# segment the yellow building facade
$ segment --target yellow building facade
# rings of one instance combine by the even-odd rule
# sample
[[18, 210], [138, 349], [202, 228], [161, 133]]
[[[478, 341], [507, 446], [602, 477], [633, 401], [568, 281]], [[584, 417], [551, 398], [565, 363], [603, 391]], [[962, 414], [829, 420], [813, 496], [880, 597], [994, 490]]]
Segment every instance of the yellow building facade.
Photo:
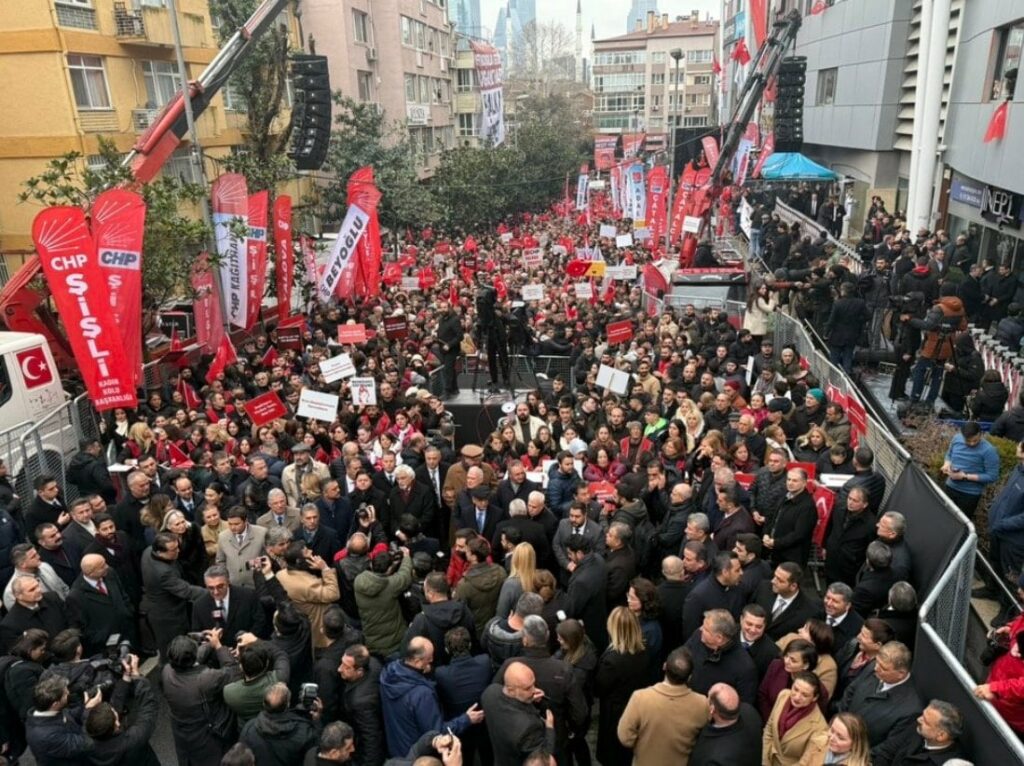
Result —
[[[164, 0], [22, 0], [0, 3], [0, 88], [6, 108], [0, 124], [0, 251], [11, 274], [32, 250], [31, 224], [40, 206], [17, 201], [23, 181], [41, 172], [49, 160], [70, 151], [80, 152], [87, 162], [99, 162], [99, 137], [111, 139], [120, 152], [128, 152], [165, 103], [180, 89], [171, 20]], [[208, 180], [217, 175], [216, 160], [244, 142], [246, 115], [219, 94], [196, 122]], [[189, 79], [195, 79], [217, 53], [219, 37], [206, 0], [177, 0], [178, 18]], [[162, 171], [194, 180], [186, 140]], [[286, 19], [296, 45], [298, 24], [289, 14]]]

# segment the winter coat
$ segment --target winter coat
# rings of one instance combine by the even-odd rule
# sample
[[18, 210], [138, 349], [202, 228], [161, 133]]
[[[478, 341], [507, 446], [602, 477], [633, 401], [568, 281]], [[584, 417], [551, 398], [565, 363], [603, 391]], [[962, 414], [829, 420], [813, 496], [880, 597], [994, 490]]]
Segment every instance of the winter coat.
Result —
[[381, 701], [388, 752], [391, 757], [403, 757], [422, 735], [430, 731], [443, 731], [450, 727], [457, 736], [469, 727], [469, 718], [463, 713], [446, 723], [443, 719], [435, 682], [397, 659], [386, 666], [380, 676]]
[[466, 604], [472, 613], [475, 625], [483, 626], [495, 615], [502, 585], [506, 577], [505, 569], [498, 564], [484, 563], [473, 565], [467, 570], [455, 589], [455, 597]]
[[863, 299], [854, 296], [840, 298], [834, 303], [825, 328], [826, 336], [829, 346], [839, 348], [855, 346], [859, 343], [866, 326], [871, 321], [871, 313]]
[[31, 711], [26, 720], [26, 739], [38, 766], [84, 766], [89, 763], [86, 755], [92, 748], [92, 741], [84, 734], [84, 708], [71, 709], [65, 708], [55, 716], [41, 716]]
[[[1014, 657], [1008, 652], [994, 660], [986, 680], [995, 696], [993, 704], [1010, 727], [1019, 734], [1024, 732], [1024, 659]], [[1011, 644], [1016, 643], [1018, 636], [1024, 632], [1024, 615], [1020, 615], [1011, 623], [1009, 637]]]
[[949, 333], [939, 333], [940, 329], [955, 332], [964, 331], [967, 325], [963, 302], [956, 296], [946, 296], [937, 301], [923, 320], [913, 319], [909, 322], [913, 328], [927, 331], [921, 351], [922, 358], [944, 361], [952, 355], [955, 342]]
[[70, 460], [67, 470], [67, 477], [79, 490], [80, 495], [99, 494], [110, 504], [116, 501], [116, 493], [106, 463], [102, 457], [92, 455], [83, 451], [75, 454]]
[[997, 436], [1014, 441], [1018, 442], [1024, 438], [1024, 406], [1014, 406], [1007, 410], [998, 417], [994, 423], [990, 432], [991, 436]]
[[550, 468], [548, 474], [548, 486], [546, 492], [546, 505], [558, 518], [567, 517], [569, 506], [575, 498], [575, 488], [580, 479], [579, 474], [574, 470], [568, 475], [563, 473], [556, 462]]
[[767, 766], [802, 766], [819, 763], [827, 751], [829, 726], [817, 705], [804, 717], [791, 727], [784, 736], [779, 736], [779, 720], [791, 693], [788, 688], [779, 694], [764, 729], [762, 752], [763, 763]]
[[523, 653], [522, 631], [513, 629], [506, 618], [495, 617], [490, 620], [481, 634], [481, 643], [491, 660], [492, 670], [496, 670], [509, 659], [518, 656]]
[[708, 705], [706, 696], [692, 691], [686, 684], [674, 685], [663, 681], [647, 688], [634, 692], [618, 722], [618, 735], [620, 742], [634, 751], [633, 766], [659, 766], [663, 764], [686, 763], [701, 730], [708, 721]]
[[412, 565], [410, 556], [404, 556], [399, 569], [389, 576], [377, 574], [370, 570], [366, 570], [356, 577], [354, 584], [355, 594], [367, 648], [374, 653], [385, 657], [397, 651], [401, 644], [406, 627], [400, 608], [399, 597], [412, 582]]
[[629, 766], [632, 760], [631, 753], [619, 741], [617, 732], [620, 719], [633, 692], [643, 687], [647, 681], [648, 659], [646, 652], [642, 651], [635, 654], [622, 654], [609, 647], [600, 658], [595, 678], [595, 691], [599, 701], [599, 723], [597, 745], [600, 763], [604, 766]]
[[[1024, 467], [1018, 465], [1009, 475], [1002, 489], [989, 506], [988, 513], [988, 527], [991, 536], [999, 538], [1001, 544], [1011, 546], [1018, 549], [1024, 549]], [[1000, 562], [994, 562], [997, 567]]]
[[776, 293], [771, 293], [767, 301], [761, 296], [756, 297], [745, 313], [743, 321], [743, 329], [749, 330], [753, 336], [765, 336], [768, 332], [768, 321], [778, 305], [778, 301]]
[[320, 732], [320, 723], [311, 721], [306, 715], [289, 710], [275, 713], [263, 711], [254, 719], [248, 722], [242, 730], [240, 741], [249, 747], [255, 755], [256, 763], [262, 766], [292, 766], [302, 762], [307, 752], [317, 746]]
[[1004, 411], [1010, 393], [1002, 380], [981, 383], [979, 388], [971, 404], [971, 411], [973, 416], [980, 421], [996, 421]]
[[296, 607], [309, 618], [312, 635], [312, 641], [314, 649], [322, 649], [330, 644], [330, 640], [324, 632], [323, 618], [328, 608], [338, 601], [340, 593], [336, 571], [330, 568], [323, 570], [322, 576], [299, 570], [286, 569], [277, 574], [277, 578]]
[[444, 646], [444, 637], [448, 630], [460, 626], [467, 629], [472, 639], [476, 640], [476, 627], [472, 613], [464, 602], [456, 600], [445, 600], [437, 602], [425, 604], [422, 611], [411, 621], [403, 639], [403, 645], [407, 645], [412, 638], [420, 636], [430, 639], [434, 647], [434, 667], [445, 666], [450, 661]]

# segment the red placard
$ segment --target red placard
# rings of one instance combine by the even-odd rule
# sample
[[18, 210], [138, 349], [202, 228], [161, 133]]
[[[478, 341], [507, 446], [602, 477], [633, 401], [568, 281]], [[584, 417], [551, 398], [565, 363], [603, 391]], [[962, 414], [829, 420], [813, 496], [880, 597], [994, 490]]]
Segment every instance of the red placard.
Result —
[[366, 342], [366, 330], [364, 324], [343, 324], [338, 326], [338, 340], [340, 344], [345, 345], [351, 344], [356, 345], [361, 344]]
[[592, 498], [602, 503], [614, 499], [616, 492], [615, 485], [607, 481], [602, 481], [598, 482], [589, 482], [589, 490]]
[[406, 338], [408, 334], [408, 323], [406, 317], [402, 316], [396, 317], [387, 317], [383, 319], [386, 338], [390, 340], [402, 340]]
[[245, 403], [245, 410], [255, 426], [259, 427], [287, 415], [287, 409], [276, 391], [271, 391], [254, 398]]
[[277, 330], [277, 346], [282, 349], [290, 349], [301, 350], [303, 346], [302, 335], [302, 328], [297, 326], [283, 327], [279, 326]]
[[851, 424], [851, 446], [856, 447], [861, 436], [866, 435], [867, 431], [867, 414], [863, 406], [858, 399], [853, 396], [848, 396], [847, 416]]
[[633, 326], [632, 322], [628, 320], [611, 323], [606, 326], [607, 335], [609, 344], [615, 344], [627, 342], [633, 337]]

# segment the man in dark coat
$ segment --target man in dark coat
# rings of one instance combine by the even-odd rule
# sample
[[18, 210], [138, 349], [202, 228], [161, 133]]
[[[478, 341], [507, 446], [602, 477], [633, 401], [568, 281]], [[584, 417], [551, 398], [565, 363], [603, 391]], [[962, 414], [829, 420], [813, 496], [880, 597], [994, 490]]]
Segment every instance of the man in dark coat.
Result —
[[825, 327], [825, 335], [828, 345], [832, 363], [852, 375], [855, 348], [859, 343], [865, 328], [870, 323], [871, 314], [864, 300], [856, 294], [856, 286], [850, 283], [843, 283], [839, 289], [839, 299], [835, 301]]
[[500, 481], [497, 488], [496, 501], [499, 506], [506, 510], [513, 499], [520, 499], [526, 502], [530, 492], [542, 490], [541, 485], [528, 479], [526, 475], [526, 469], [520, 461], [514, 461], [509, 466], [507, 478]]
[[865, 445], [861, 445], [854, 451], [852, 464], [854, 471], [853, 477], [846, 482], [838, 492], [837, 507], [845, 507], [845, 499], [850, 490], [856, 487], [861, 487], [867, 492], [868, 508], [872, 513], [877, 513], [881, 507], [884, 498], [886, 487], [886, 481], [884, 476], [874, 470], [874, 454], [872, 449]]
[[544, 568], [555, 573], [557, 562], [553, 555], [550, 541], [546, 535], [542, 526], [529, 517], [525, 500], [516, 498], [507, 506], [508, 518], [498, 524], [494, 536], [491, 541], [492, 549], [499, 552], [503, 549], [501, 537], [505, 531], [515, 529], [518, 533], [520, 542], [528, 543], [534, 548], [538, 568]]
[[450, 515], [448, 508], [444, 502], [442, 492], [446, 475], [450, 465], [442, 461], [442, 453], [437, 447], [430, 445], [424, 451], [424, 464], [416, 467], [416, 477], [417, 481], [428, 487], [434, 507], [434, 529], [427, 532], [438, 535], [439, 539], [447, 540]]
[[345, 650], [338, 672], [344, 684], [342, 707], [345, 719], [352, 726], [356, 736], [356, 752], [352, 762], [356, 766], [381, 766], [385, 759], [385, 740], [381, 708], [379, 680], [382, 668], [378, 660], [371, 656], [364, 645], [356, 644]]
[[743, 593], [739, 586], [742, 578], [742, 569], [737, 554], [732, 551], [724, 551], [717, 554], [712, 564], [709, 576], [695, 586], [686, 600], [683, 612], [683, 636], [689, 638], [699, 629], [703, 621], [704, 614], [713, 609], [723, 609], [731, 614], [734, 619], [738, 619], [743, 606]]
[[158, 699], [148, 679], [139, 676], [136, 658], [132, 674], [123, 678], [130, 686], [131, 716], [122, 716], [109, 703], [103, 702], [90, 712], [85, 721], [85, 732], [93, 739], [93, 746], [87, 761], [94, 766], [160, 766], [160, 761], [149, 742], [156, 727], [159, 708]]
[[593, 643], [598, 652], [603, 651], [608, 641], [606, 625], [608, 614], [606, 597], [607, 579], [607, 568], [604, 560], [600, 555], [593, 552], [590, 541], [578, 535], [573, 535], [566, 545], [571, 574], [567, 592], [566, 612], [568, 616], [582, 621], [587, 635]]
[[625, 604], [630, 582], [637, 576], [637, 559], [631, 544], [633, 531], [628, 524], [617, 522], [610, 526], [605, 536], [606, 553], [605, 558], [607, 573], [607, 605], [611, 608]]
[[116, 524], [118, 530], [124, 531], [131, 542], [131, 549], [136, 553], [141, 552], [145, 545], [145, 536], [141, 522], [140, 513], [143, 507], [149, 501], [151, 484], [150, 479], [140, 471], [134, 471], [128, 475], [126, 482], [128, 491], [117, 505], [112, 509], [111, 514]]
[[723, 682], [712, 686], [707, 693], [712, 718], [699, 735], [689, 758], [689, 766], [761, 766], [762, 735], [763, 725], [755, 708], [741, 700], [735, 689]]
[[317, 746], [321, 727], [319, 720], [321, 711], [318, 703], [307, 713], [291, 709], [291, 694], [286, 684], [276, 683], [267, 690], [264, 697], [263, 710], [242, 729], [240, 741], [249, 747], [260, 766], [291, 766], [302, 763], [307, 752]]
[[540, 710], [534, 703], [537, 689], [535, 675], [529, 667], [519, 661], [511, 663], [504, 671], [504, 685], [493, 684], [484, 691], [481, 701], [495, 756], [495, 766], [521, 766], [528, 755], [543, 747], [553, 753], [555, 749], [555, 726], [554, 715], [550, 708], [542, 717]]
[[499, 524], [506, 519], [506, 515], [492, 500], [492, 491], [486, 484], [482, 484], [469, 491], [471, 508], [460, 507], [456, 522], [456, 529], [469, 528], [475, 530], [488, 541], [492, 540]]
[[191, 626], [192, 631], [203, 631], [220, 627], [223, 631], [223, 643], [234, 648], [238, 632], [247, 632], [262, 638], [268, 637], [265, 611], [254, 589], [241, 585], [231, 585], [227, 568], [219, 564], [211, 567], [203, 574], [206, 592], [193, 602]]
[[82, 556], [82, 550], [73, 544], [67, 542], [58, 527], [53, 524], [42, 524], [36, 530], [38, 540], [37, 549], [41, 561], [50, 565], [58, 576], [70, 587], [78, 576], [80, 563]]
[[461, 352], [461, 343], [463, 332], [459, 313], [451, 304], [445, 301], [439, 306], [440, 318], [437, 330], [437, 337], [441, 347], [442, 367], [445, 396], [456, 396], [459, 392], [456, 367], [458, 357]]
[[853, 608], [853, 589], [844, 582], [833, 582], [828, 586], [823, 601], [824, 612], [826, 623], [832, 628], [834, 636], [834, 655], [852, 640], [857, 637], [863, 625], [863, 619]]
[[661, 572], [664, 579], [657, 587], [661, 610], [659, 619], [662, 627], [663, 646], [676, 647], [681, 645], [689, 636], [682, 633], [682, 615], [687, 598], [693, 587], [683, 579], [685, 574], [683, 560], [677, 556], [667, 556], [661, 562]]
[[398, 527], [398, 520], [402, 515], [409, 514], [417, 518], [423, 529], [430, 530], [434, 528], [434, 515], [436, 505], [430, 489], [416, 480], [415, 471], [408, 466], [403, 465], [395, 469], [396, 486], [391, 489], [389, 496], [390, 517], [391, 527], [389, 533], [393, 534]]
[[113, 504], [116, 499], [116, 492], [105, 461], [103, 457], [103, 448], [99, 440], [86, 438], [79, 443], [80, 451], [71, 458], [67, 470], [67, 479], [77, 487], [81, 496], [86, 496], [92, 494], [98, 494], [107, 502]]
[[135, 610], [118, 576], [99, 554], [90, 554], [82, 558], [81, 574], [73, 583], [65, 603], [68, 610], [70, 624], [80, 630], [84, 656], [89, 657], [101, 653], [104, 649], [108, 638], [116, 633], [124, 640], [135, 642]]
[[6, 652], [27, 629], [36, 628], [44, 630], [52, 637], [69, 626], [66, 611], [63, 603], [56, 593], [43, 593], [39, 581], [32, 577], [19, 577], [14, 581], [12, 588], [15, 599], [15, 603], [0, 623], [0, 652]]
[[824, 575], [829, 582], [842, 582], [853, 587], [857, 573], [863, 563], [868, 546], [875, 537], [875, 528], [877, 521], [874, 514], [868, 509], [868, 496], [865, 487], [854, 487], [846, 496], [846, 506], [839, 506], [838, 499], [827, 525], [824, 548], [825, 558]]
[[941, 766], [954, 759], [967, 759], [968, 753], [960, 743], [959, 738], [963, 732], [964, 724], [963, 716], [955, 705], [933, 698], [917, 720], [917, 730], [902, 739], [891, 738], [882, 745], [872, 759], [873, 766]]
[[142, 578], [145, 591], [141, 609], [153, 631], [157, 649], [163, 658], [172, 639], [188, 631], [188, 605], [207, 593], [204, 588], [191, 585], [183, 579], [180, 566], [177, 561], [180, 550], [178, 538], [173, 533], [161, 532], [155, 537], [153, 545], [143, 552], [141, 563]]
[[716, 609], [705, 614], [702, 625], [687, 641], [685, 645], [693, 657], [693, 672], [689, 685], [692, 690], [706, 695], [715, 684], [726, 683], [735, 689], [743, 701], [752, 704], [756, 699], [758, 684], [758, 674], [754, 662], [739, 642], [739, 628], [735, 619], [726, 610]]
[[880, 541], [874, 541], [868, 546], [865, 563], [857, 575], [852, 600], [853, 608], [863, 617], [871, 615], [875, 610], [883, 608], [887, 604], [889, 590], [895, 581], [891, 566], [892, 553], [888, 546]]
[[35, 495], [24, 516], [25, 532], [30, 541], [35, 542], [35, 528], [45, 523], [55, 524], [59, 527], [63, 527], [71, 520], [66, 508], [60, 498], [60, 490], [56, 479], [50, 475], [41, 475], [34, 480]]
[[408, 644], [415, 636], [421, 636], [430, 640], [435, 648], [434, 663], [435, 667], [445, 666], [449, 660], [445, 644], [445, 636], [448, 631], [460, 626], [467, 630], [475, 646], [476, 643], [476, 627], [472, 612], [464, 601], [451, 599], [451, 590], [444, 572], [431, 572], [424, 580], [423, 591], [426, 602], [421, 612], [411, 621], [403, 639], [403, 646]]
[[808, 618], [819, 616], [822, 610], [821, 604], [804, 593], [800, 583], [804, 573], [799, 566], [790, 562], [786, 562], [776, 567], [771, 581], [761, 583], [752, 600], [763, 608], [769, 617], [768, 635], [774, 640], [779, 640], [784, 635], [797, 632], [805, 623]]
[[813, 532], [818, 519], [814, 500], [806, 488], [808, 479], [806, 471], [800, 468], [793, 468], [787, 472], [786, 484], [787, 492], [779, 507], [772, 527], [765, 530], [764, 546], [771, 551], [772, 562], [777, 565], [786, 562], [793, 562], [805, 568], [810, 554]]
[[772, 661], [780, 657], [782, 652], [766, 633], [768, 617], [763, 608], [756, 604], [746, 604], [741, 614], [739, 622], [740, 632], [739, 638], [741, 644], [753, 660], [758, 673], [759, 682], [764, 678]]
[[301, 510], [301, 527], [293, 539], [302, 539], [305, 543], [307, 548], [316, 555], [328, 562], [333, 562], [334, 556], [342, 547], [337, 532], [331, 527], [321, 523], [321, 511], [315, 504], [306, 504]]

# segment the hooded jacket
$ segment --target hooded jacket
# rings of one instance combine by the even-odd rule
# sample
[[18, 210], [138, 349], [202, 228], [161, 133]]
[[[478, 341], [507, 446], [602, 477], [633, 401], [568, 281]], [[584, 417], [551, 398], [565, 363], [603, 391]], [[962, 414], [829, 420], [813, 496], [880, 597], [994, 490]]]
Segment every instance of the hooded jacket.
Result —
[[253, 751], [257, 763], [261, 766], [292, 766], [302, 762], [307, 751], [317, 746], [321, 727], [302, 714], [292, 711], [273, 713], [262, 711], [256, 718], [246, 724], [239, 739]]
[[381, 673], [380, 680], [381, 702], [389, 757], [403, 757], [422, 735], [429, 731], [443, 731], [450, 727], [457, 736], [469, 727], [469, 718], [464, 713], [449, 721], [443, 721], [440, 703], [435, 682], [399, 660], [388, 664]]
[[82, 451], [75, 454], [68, 464], [67, 477], [71, 482], [77, 486], [83, 496], [94, 493], [99, 494], [109, 503], [115, 502], [116, 493], [105, 461], [101, 458]]
[[412, 638], [420, 636], [430, 639], [434, 647], [434, 666], [447, 665], [450, 659], [444, 647], [444, 637], [448, 630], [459, 626], [467, 628], [471, 638], [476, 639], [476, 625], [472, 614], [464, 601], [450, 600], [424, 604], [423, 609], [411, 622], [403, 637], [403, 645], [407, 645]]
[[487, 625], [481, 637], [481, 642], [491, 659], [492, 665], [492, 670], [496, 670], [508, 659], [519, 656], [523, 653], [523, 635], [521, 630], [514, 630], [510, 625], [507, 618], [494, 617]]
[[367, 647], [374, 653], [385, 657], [397, 651], [401, 644], [406, 625], [401, 612], [399, 597], [411, 583], [412, 575], [411, 557], [405, 555], [398, 571], [389, 576], [377, 574], [370, 570], [366, 570], [356, 577], [354, 584], [356, 600], [362, 620], [362, 626]]
[[506, 570], [498, 564], [484, 563], [471, 566], [456, 586], [455, 597], [466, 604], [472, 613], [475, 625], [483, 626], [495, 615], [501, 587], [506, 577]]
[[940, 328], [955, 332], [960, 332], [966, 329], [967, 325], [963, 303], [958, 296], [944, 296], [937, 301], [929, 311], [924, 320], [911, 320], [911, 326], [927, 331], [921, 351], [921, 357], [937, 361], [946, 361], [952, 354], [954, 344], [949, 336], [940, 333]]

